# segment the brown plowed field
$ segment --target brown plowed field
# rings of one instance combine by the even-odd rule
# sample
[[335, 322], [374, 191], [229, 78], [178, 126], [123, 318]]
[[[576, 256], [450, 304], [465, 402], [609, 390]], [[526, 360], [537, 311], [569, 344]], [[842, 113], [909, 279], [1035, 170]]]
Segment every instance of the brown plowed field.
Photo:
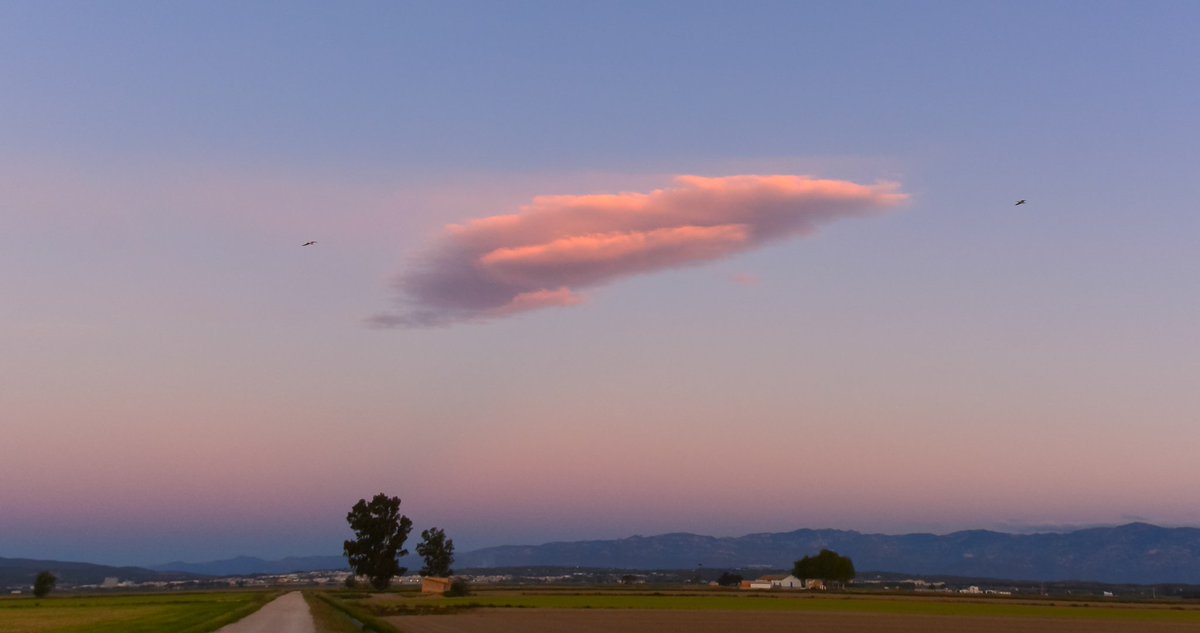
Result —
[[778, 631], [816, 633], [1200, 633], [1200, 625], [1182, 623], [1128, 622], [1080, 619], [1045, 619], [838, 613], [773, 613], [705, 611], [542, 609], [480, 609], [453, 615], [398, 616], [384, 618], [406, 633], [723, 633], [747, 631]]

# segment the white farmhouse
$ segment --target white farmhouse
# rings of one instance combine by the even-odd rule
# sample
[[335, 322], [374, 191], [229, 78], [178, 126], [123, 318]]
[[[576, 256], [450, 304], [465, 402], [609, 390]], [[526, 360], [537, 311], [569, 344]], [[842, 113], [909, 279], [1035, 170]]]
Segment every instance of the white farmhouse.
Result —
[[804, 581], [793, 575], [788, 575], [783, 577], [775, 576], [771, 576], [770, 580], [773, 588], [786, 589], [806, 589]]

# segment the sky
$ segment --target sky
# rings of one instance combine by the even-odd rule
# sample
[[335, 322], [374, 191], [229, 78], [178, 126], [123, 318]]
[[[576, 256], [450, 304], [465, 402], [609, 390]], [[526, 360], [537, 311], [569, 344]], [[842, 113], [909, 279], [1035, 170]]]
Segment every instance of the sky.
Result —
[[360, 2], [44, 2], [0, 3], [0, 556], [133, 564], [339, 553], [353, 502], [380, 492], [401, 497], [416, 530], [442, 526], [461, 549], [680, 531], [725, 536], [813, 527], [888, 533], [1050, 529], [1131, 522], [1200, 526], [1200, 390], [1200, 248], [1200, 65], [1200, 6], [1187, 2]]

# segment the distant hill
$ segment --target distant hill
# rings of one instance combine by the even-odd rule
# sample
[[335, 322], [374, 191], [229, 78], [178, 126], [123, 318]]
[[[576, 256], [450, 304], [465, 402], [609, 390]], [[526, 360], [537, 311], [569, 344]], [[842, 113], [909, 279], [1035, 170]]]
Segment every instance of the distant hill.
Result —
[[535, 546], [499, 546], [458, 554], [455, 568], [554, 566], [607, 567], [633, 569], [689, 569], [701, 564], [707, 568], [741, 568], [758, 565], [778, 569], [790, 568], [793, 561], [827, 547], [852, 558], [858, 569], [1036, 581], [1079, 580], [1113, 583], [1200, 583], [1200, 528], [1166, 528], [1136, 522], [1124, 526], [1085, 529], [1064, 533], [1011, 534], [982, 530], [962, 531], [944, 535], [924, 534], [889, 535], [860, 533], [855, 531], [802, 529], [784, 533], [764, 533], [722, 538], [683, 533], [618, 539], [552, 543]]
[[76, 585], [99, 584], [109, 577], [136, 582], [184, 580], [195, 578], [195, 575], [186, 573], [169, 573], [136, 567], [115, 567], [88, 563], [0, 557], [0, 587], [31, 587], [37, 574], [43, 571], [50, 571], [56, 575], [60, 585]]
[[166, 572], [184, 572], [214, 576], [233, 576], [263, 574], [281, 574], [304, 571], [325, 570], [349, 570], [345, 556], [321, 556], [291, 557], [275, 560], [266, 560], [254, 557], [239, 556], [234, 558], [209, 562], [189, 563], [178, 561], [152, 566], [151, 569]]
[[[962, 531], [944, 535], [926, 534], [887, 535], [828, 529], [754, 534], [738, 537], [715, 537], [683, 533], [619, 539], [549, 543], [543, 545], [491, 547], [457, 554], [454, 569], [553, 567], [618, 568], [632, 570], [715, 568], [790, 568], [793, 561], [827, 547], [852, 558], [858, 570], [890, 571], [906, 574], [1040, 581], [1088, 581], [1119, 584], [1183, 583], [1200, 585], [1200, 528], [1163, 528], [1141, 522], [1116, 527], [1092, 528], [1062, 533], [1013, 534], [982, 530]], [[155, 570], [220, 576], [349, 569], [343, 556], [310, 556], [268, 560], [244, 556], [226, 560], [198, 563], [175, 562], [151, 567]], [[412, 556], [400, 561], [410, 572], [420, 568], [420, 560]]]

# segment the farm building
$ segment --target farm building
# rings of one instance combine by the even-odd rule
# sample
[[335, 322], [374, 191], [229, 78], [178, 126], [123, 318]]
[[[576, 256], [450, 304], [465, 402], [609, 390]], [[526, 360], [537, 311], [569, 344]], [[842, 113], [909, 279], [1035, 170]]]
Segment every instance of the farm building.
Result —
[[423, 577], [421, 580], [421, 594], [444, 594], [450, 589], [451, 581], [449, 578], [434, 577]]
[[801, 579], [793, 575], [765, 575], [755, 580], [746, 580], [742, 582], [740, 588], [745, 589], [776, 589], [791, 590], [814, 589], [825, 589], [823, 581], [816, 579]]
[[804, 581], [793, 575], [786, 576], [764, 576], [763, 579], [769, 578], [773, 588], [790, 589], [806, 589]]

